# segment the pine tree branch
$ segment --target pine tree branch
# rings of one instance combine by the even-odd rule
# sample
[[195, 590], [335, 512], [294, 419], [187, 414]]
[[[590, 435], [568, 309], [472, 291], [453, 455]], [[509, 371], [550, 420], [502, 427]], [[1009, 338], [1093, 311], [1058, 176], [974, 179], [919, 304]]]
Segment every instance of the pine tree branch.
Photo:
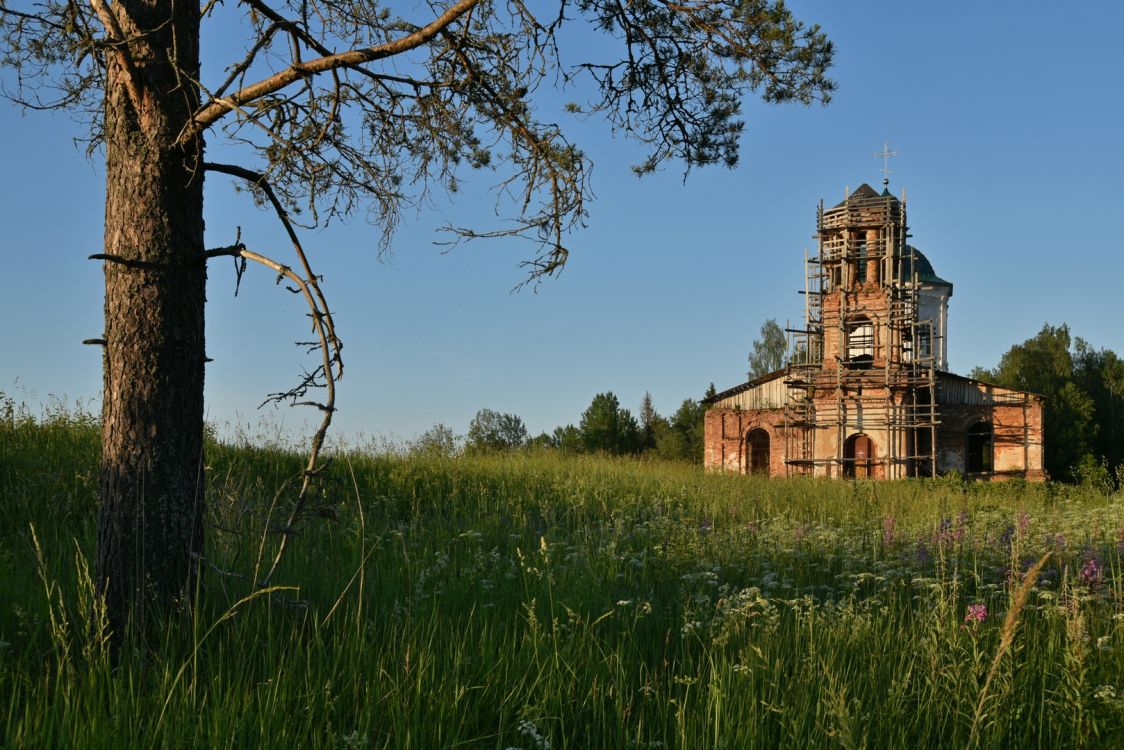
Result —
[[434, 21], [412, 33], [383, 44], [320, 57], [303, 63], [296, 62], [285, 69], [263, 80], [245, 87], [227, 96], [214, 99], [205, 104], [197, 111], [188, 125], [181, 133], [178, 140], [179, 144], [186, 144], [231, 111], [246, 104], [278, 91], [299, 80], [341, 68], [355, 68], [366, 63], [399, 55], [427, 44], [441, 32], [483, 0], [459, 0]]

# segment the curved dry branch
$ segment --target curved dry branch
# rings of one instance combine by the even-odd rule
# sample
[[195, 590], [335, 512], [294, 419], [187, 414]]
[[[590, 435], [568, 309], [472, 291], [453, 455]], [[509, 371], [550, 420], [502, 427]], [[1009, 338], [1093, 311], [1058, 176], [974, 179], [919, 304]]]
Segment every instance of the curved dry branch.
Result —
[[[324, 468], [319, 463], [319, 456], [335, 410], [335, 384], [338, 377], [337, 367], [341, 366], [339, 341], [329, 329], [330, 315], [317, 301], [322, 298], [315, 276], [310, 275], [308, 279], [303, 278], [291, 268], [238, 243], [233, 246], [207, 251], [206, 258], [231, 256], [253, 261], [277, 272], [279, 281], [287, 279], [296, 285], [309, 307], [314, 331], [317, 336], [322, 359], [320, 369], [323, 373], [326, 396], [323, 403], [311, 402], [299, 402], [303, 404], [316, 406], [323, 414], [322, 420], [311, 441], [308, 461], [302, 476], [302, 483], [297, 498], [281, 531], [281, 539], [269, 570], [265, 576], [256, 582], [259, 587], [266, 588], [280, 564], [287, 546], [287, 542], [306, 507], [312, 480]], [[308, 377], [299, 389], [310, 382]]]
[[[282, 559], [294, 527], [307, 506], [311, 482], [323, 467], [319, 465], [319, 456], [335, 410], [336, 383], [343, 376], [342, 343], [336, 335], [333, 317], [319, 283], [319, 277], [313, 273], [306, 253], [287, 214], [264, 174], [236, 165], [207, 162], [203, 170], [221, 173], [240, 178], [265, 195], [285, 229], [304, 275], [299, 274], [291, 267], [248, 249], [239, 241], [235, 245], [206, 252], [207, 257], [233, 256], [256, 262], [278, 272], [278, 282], [284, 279], [291, 281], [308, 304], [317, 346], [321, 353], [321, 365], [305, 376], [301, 383], [286, 393], [272, 394], [270, 400], [288, 400], [295, 405], [312, 405], [323, 413], [322, 422], [312, 438], [309, 457], [297, 498], [281, 531], [281, 540], [269, 570], [257, 583], [261, 586], [268, 586]], [[298, 401], [310, 387], [315, 387], [321, 374], [326, 392], [324, 402]]]
[[206, 162], [204, 166], [205, 171], [217, 172], [240, 178], [249, 183], [254, 189], [259, 189], [264, 193], [284, 227], [318, 304], [323, 312], [329, 338], [336, 349], [334, 363], [337, 369], [335, 379], [339, 380], [343, 374], [343, 363], [339, 356], [339, 351], [342, 347], [342, 343], [336, 335], [333, 319], [326, 300], [319, 286], [319, 278], [313, 273], [306, 255], [287, 212], [280, 202], [264, 174], [236, 165]]

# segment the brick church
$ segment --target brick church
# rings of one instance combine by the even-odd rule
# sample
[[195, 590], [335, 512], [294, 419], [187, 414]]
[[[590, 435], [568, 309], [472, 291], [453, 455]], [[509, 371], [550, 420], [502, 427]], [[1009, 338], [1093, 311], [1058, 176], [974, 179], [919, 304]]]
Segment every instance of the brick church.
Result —
[[954, 471], [971, 478], [989, 480], [1016, 477], [1042, 481], [1042, 398], [947, 372], [947, 316], [954, 285], [936, 275], [930, 260], [909, 242], [905, 199], [891, 195], [886, 179], [881, 193], [864, 184], [832, 208], [818, 207], [816, 255], [805, 258], [804, 326], [789, 331], [788, 366], [705, 399], [705, 465], [711, 469], [776, 476], [799, 475], [880, 479], [931, 476]]

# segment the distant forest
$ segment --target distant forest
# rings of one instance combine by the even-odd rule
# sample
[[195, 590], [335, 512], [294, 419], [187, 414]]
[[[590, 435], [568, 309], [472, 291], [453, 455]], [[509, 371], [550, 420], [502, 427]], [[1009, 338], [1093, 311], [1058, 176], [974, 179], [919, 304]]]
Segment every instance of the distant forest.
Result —
[[[685, 399], [674, 414], [668, 419], [656, 412], [650, 393], [646, 393], [635, 416], [620, 404], [618, 397], [611, 390], [596, 395], [577, 423], [557, 427], [552, 432], [530, 437], [521, 417], [482, 408], [474, 417], [463, 440], [444, 424], [437, 424], [418, 439], [415, 447], [422, 452], [452, 453], [462, 449], [469, 452], [493, 452], [523, 449], [558, 450], [571, 453], [600, 453], [614, 455], [646, 455], [662, 459], [702, 463], [705, 405], [693, 399]], [[712, 383], [703, 398], [715, 394]]]

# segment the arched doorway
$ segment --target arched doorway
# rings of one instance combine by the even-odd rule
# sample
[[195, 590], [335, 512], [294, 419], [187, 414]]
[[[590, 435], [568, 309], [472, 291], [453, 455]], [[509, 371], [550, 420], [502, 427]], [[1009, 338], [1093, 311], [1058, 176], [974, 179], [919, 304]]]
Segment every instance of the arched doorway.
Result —
[[860, 433], [852, 436], [846, 440], [844, 447], [844, 476], [851, 478], [866, 478], [873, 477], [873, 465], [875, 457], [875, 445], [869, 436]]
[[973, 474], [988, 473], [992, 471], [993, 459], [993, 430], [990, 422], [978, 422], [970, 427], [967, 433], [965, 465], [966, 473]]
[[768, 432], [761, 428], [757, 428], [750, 431], [746, 438], [746, 473], [769, 476], [770, 472], [769, 458], [770, 452], [770, 438]]

